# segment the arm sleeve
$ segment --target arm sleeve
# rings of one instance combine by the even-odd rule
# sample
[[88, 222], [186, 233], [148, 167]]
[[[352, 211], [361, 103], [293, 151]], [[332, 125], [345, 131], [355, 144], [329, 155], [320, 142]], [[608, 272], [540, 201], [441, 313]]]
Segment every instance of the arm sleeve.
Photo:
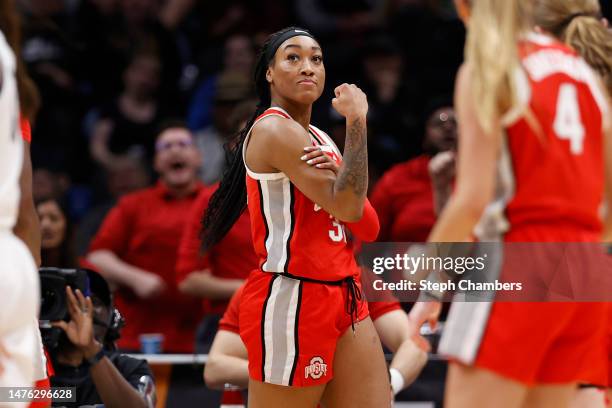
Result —
[[375, 241], [379, 233], [380, 229], [379, 219], [376, 211], [368, 199], [366, 199], [363, 214], [361, 220], [355, 223], [345, 223], [353, 235], [362, 241], [369, 242]]
[[122, 354], [111, 359], [111, 360], [117, 369], [126, 380], [131, 384], [133, 388], [138, 389], [140, 382], [140, 378], [143, 376], [148, 376], [154, 379], [153, 372], [146, 361], [134, 358]]

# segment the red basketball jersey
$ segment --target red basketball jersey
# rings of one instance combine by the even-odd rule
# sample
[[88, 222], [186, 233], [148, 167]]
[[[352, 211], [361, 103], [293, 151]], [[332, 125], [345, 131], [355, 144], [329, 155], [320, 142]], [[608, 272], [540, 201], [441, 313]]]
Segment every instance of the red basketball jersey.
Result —
[[[246, 185], [254, 247], [259, 260], [260, 269], [265, 272], [284, 273], [296, 276], [322, 280], [339, 280], [349, 276], [356, 276], [359, 272], [352, 249], [346, 240], [345, 225], [308, 198], [294, 185], [284, 173], [254, 173], [247, 167]], [[313, 145], [320, 145], [323, 150], [339, 163], [342, 155], [329, 136], [313, 126], [309, 126], [309, 133]], [[279, 116], [288, 120], [292, 120], [288, 113], [277, 107], [267, 110], [256, 119], [255, 124], [269, 116]], [[243, 155], [244, 159], [252, 127], [244, 143]]]
[[504, 116], [502, 122], [506, 130], [498, 171], [498, 194], [495, 202], [486, 209], [485, 216], [474, 231], [481, 240], [498, 240], [504, 232], [506, 240], [530, 241], [521, 231], [542, 227], [559, 231], [580, 231], [580, 236], [574, 236], [572, 240], [598, 240], [602, 228], [599, 212], [603, 197], [604, 179], [603, 146], [603, 120], [608, 110], [606, 98], [598, 84], [596, 76], [584, 60], [571, 49], [547, 36], [532, 33], [519, 46], [523, 69], [517, 76], [519, 86], [517, 90], [522, 103], [520, 107]]

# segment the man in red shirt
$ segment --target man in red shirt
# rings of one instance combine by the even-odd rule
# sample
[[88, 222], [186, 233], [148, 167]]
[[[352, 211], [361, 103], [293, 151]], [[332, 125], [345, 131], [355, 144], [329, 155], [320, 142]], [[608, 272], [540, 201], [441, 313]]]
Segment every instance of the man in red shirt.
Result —
[[406, 162], [398, 164], [387, 171], [374, 187], [371, 201], [379, 216], [380, 226], [379, 241], [394, 242], [425, 242], [436, 219], [436, 214], [440, 212], [449, 196], [454, 175], [454, 151], [456, 147], [457, 134], [455, 116], [451, 101], [440, 100], [432, 102], [426, 111], [426, 133], [424, 143], [424, 154]]
[[156, 186], [124, 196], [107, 216], [91, 245], [87, 259], [95, 265], [107, 280], [118, 286], [116, 302], [127, 322], [118, 345], [123, 349], [136, 350], [140, 348], [139, 335], [146, 333], [161, 333], [164, 337], [162, 351], [188, 353], [193, 352], [195, 328], [202, 314], [200, 302], [179, 292], [176, 281], [175, 268], [177, 257], [177, 246], [187, 220], [186, 216], [203, 187], [197, 178], [197, 170], [200, 164], [199, 153], [194, 145], [191, 133], [183, 125], [171, 124], [159, 133], [155, 146], [156, 150], [154, 165], [161, 178]]

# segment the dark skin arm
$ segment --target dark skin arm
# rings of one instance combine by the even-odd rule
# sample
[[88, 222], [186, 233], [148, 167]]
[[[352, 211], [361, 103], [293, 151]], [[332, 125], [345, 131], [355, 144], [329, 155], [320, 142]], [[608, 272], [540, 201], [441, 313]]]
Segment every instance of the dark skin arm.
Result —
[[[68, 307], [71, 319], [69, 322], [62, 321], [54, 322], [53, 326], [61, 328], [66, 334], [71, 343], [82, 353], [82, 360], [93, 358], [103, 347], [94, 337], [93, 324], [93, 306], [91, 298], [84, 296], [78, 289], [73, 292], [71, 288], [67, 286], [66, 291], [68, 302]], [[124, 378], [111, 361], [106, 357], [104, 357], [90, 368], [90, 374], [97, 391], [105, 406], [109, 408], [148, 408], [145, 400], [141, 394]]]
[[365, 94], [354, 85], [343, 84], [335, 89], [336, 97], [332, 102], [335, 109], [346, 118], [347, 128], [343, 160], [337, 175], [330, 171], [320, 171], [300, 159], [304, 154], [304, 146], [310, 145], [310, 139], [305, 129], [296, 122], [278, 117], [269, 117], [255, 125], [246, 155], [247, 164], [253, 171], [263, 173], [284, 172], [300, 191], [340, 221], [355, 222], [361, 219], [367, 191], [368, 179], [366, 125], [367, 103]]
[[28, 143], [24, 141], [23, 158], [23, 163], [20, 178], [20, 189], [21, 193], [19, 207], [19, 212], [17, 221], [13, 231], [26, 245], [31, 253], [38, 267], [41, 263], [41, 236], [39, 219], [35, 207], [32, 192], [32, 167], [30, 155], [30, 147]]
[[[367, 199], [366, 199], [362, 218], [356, 223], [347, 223], [346, 225], [354, 236], [359, 239], [366, 242], [371, 242], [375, 240], [380, 229], [378, 217], [374, 209]], [[327, 169], [333, 171], [336, 176], [341, 168], [333, 159], [323, 152], [319, 146], [308, 146], [304, 148], [305, 155], [301, 159], [305, 161], [308, 165], [313, 166], [319, 169]]]
[[105, 406], [110, 408], [137, 407], [147, 408], [147, 405], [143, 398], [122, 376], [113, 364], [108, 358], [104, 357], [102, 360], [90, 368], [90, 373], [97, 390]]

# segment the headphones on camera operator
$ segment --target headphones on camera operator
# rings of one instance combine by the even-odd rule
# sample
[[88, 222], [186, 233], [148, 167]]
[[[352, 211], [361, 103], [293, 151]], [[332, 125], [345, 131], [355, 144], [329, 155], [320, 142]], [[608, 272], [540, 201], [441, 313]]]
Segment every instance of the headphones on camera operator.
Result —
[[52, 327], [50, 322], [60, 320], [70, 321], [70, 317], [67, 306], [67, 300], [64, 287], [69, 286], [74, 289], [78, 289], [86, 296], [96, 295], [109, 310], [109, 316], [107, 321], [102, 321], [94, 315], [93, 320], [94, 325], [102, 326], [107, 329], [105, 335], [101, 340], [104, 348], [108, 350], [116, 350], [115, 341], [120, 338], [120, 332], [126, 321], [114, 306], [113, 294], [104, 278], [94, 271], [86, 268], [69, 269], [44, 267], [39, 269], [41, 285], [41, 308], [39, 325], [41, 329], [44, 344], [50, 349], [56, 348], [62, 333], [61, 329]]

